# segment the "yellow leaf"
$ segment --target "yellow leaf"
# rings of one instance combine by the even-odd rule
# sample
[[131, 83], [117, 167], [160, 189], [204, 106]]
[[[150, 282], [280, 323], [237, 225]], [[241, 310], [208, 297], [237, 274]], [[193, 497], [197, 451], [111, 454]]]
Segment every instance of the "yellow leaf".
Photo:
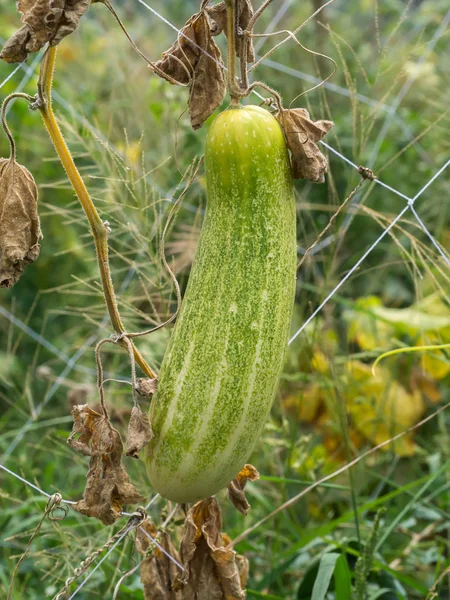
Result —
[[329, 374], [329, 363], [328, 358], [325, 353], [319, 350], [313, 351], [311, 362], [311, 366], [314, 370], [319, 372], [323, 374]]
[[345, 317], [348, 323], [348, 337], [349, 341], [356, 342], [362, 350], [372, 350], [375, 348], [383, 347], [391, 343], [391, 339], [394, 334], [394, 327], [378, 318], [375, 311], [383, 305], [381, 299], [375, 296], [368, 296], [370, 297], [361, 298], [356, 301], [354, 310], [345, 311]]
[[313, 422], [315, 419], [323, 403], [323, 398], [320, 387], [317, 385], [313, 384], [305, 387], [305, 388], [294, 394], [290, 394], [283, 399], [282, 403], [286, 410], [297, 417], [299, 421], [308, 422]]
[[[440, 380], [446, 377], [450, 372], [450, 362], [449, 355], [450, 349], [444, 350], [440, 350], [436, 349], [427, 351], [422, 354], [422, 364], [423, 368], [433, 379]], [[436, 334], [430, 332], [420, 338], [418, 345], [438, 345], [442, 344], [442, 337]]]
[[[381, 387], [381, 393], [374, 393], [376, 386], [359, 386], [359, 396], [349, 397], [347, 405], [354, 427], [375, 445], [386, 441], [415, 424], [421, 417], [425, 409], [424, 401], [419, 390], [410, 393], [396, 381], [389, 381], [388, 376], [383, 379], [378, 378], [377, 385]], [[411, 434], [408, 434], [393, 443], [394, 450], [400, 456], [409, 456], [415, 453], [415, 449]], [[383, 449], [392, 450], [390, 445]]]

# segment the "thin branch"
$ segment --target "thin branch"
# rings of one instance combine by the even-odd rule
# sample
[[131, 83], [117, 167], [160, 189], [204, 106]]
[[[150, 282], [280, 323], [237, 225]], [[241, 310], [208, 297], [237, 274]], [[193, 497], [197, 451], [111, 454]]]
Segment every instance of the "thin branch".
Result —
[[[290, 39], [291, 39], [291, 34], [289, 36], [277, 44], [272, 48], [255, 63], [252, 66], [250, 70], [254, 69], [261, 64], [264, 60], [268, 58], [282, 45]], [[321, 12], [324, 8], [336, 0], [329, 0], [311, 15], [298, 27], [291, 33], [295, 36], [306, 24]]]
[[361, 181], [357, 185], [350, 193], [332, 216], [328, 223], [316, 239], [312, 245], [308, 248], [297, 266], [297, 271], [301, 267], [314, 248], [318, 245], [325, 235], [328, 232], [339, 215], [363, 185], [364, 181], [369, 180], [373, 181], [375, 177], [371, 170], [360, 166], [359, 171], [362, 177]]
[[254, 14], [250, 20], [248, 24], [248, 29], [251, 33], [257, 21], [262, 15], [263, 13], [266, 9], [273, 1], [274, 0], [265, 0], [265, 1], [260, 7]]
[[[122, 21], [117, 13], [113, 7], [108, 0], [102, 0], [102, 2], [107, 8], [115, 19], [122, 30], [135, 51], [149, 66], [152, 70], [160, 76], [168, 79], [171, 84], [183, 86], [190, 85], [181, 82], [175, 79], [169, 74], [164, 72], [154, 63], [149, 59], [146, 56], [139, 48], [131, 37]], [[171, 57], [179, 61], [182, 67], [186, 70], [185, 64], [175, 56]], [[191, 75], [188, 73], [189, 79]]]

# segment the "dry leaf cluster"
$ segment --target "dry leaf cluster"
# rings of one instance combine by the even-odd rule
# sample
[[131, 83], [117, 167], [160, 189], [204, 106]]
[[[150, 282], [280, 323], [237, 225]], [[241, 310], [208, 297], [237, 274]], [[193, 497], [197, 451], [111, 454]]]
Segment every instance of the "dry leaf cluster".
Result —
[[184, 585], [183, 594], [183, 600], [237, 600], [245, 597], [244, 590], [248, 569], [244, 561], [241, 565], [241, 570], [244, 574], [242, 581], [236, 552], [227, 546], [228, 539], [224, 539], [221, 532], [222, 526], [222, 519], [220, 507], [216, 499], [213, 496], [195, 504], [188, 512], [185, 523], [183, 536], [180, 547], [180, 559], [185, 569], [180, 577], [180, 582]]
[[299, 108], [297, 109], [284, 109], [275, 116], [283, 128], [287, 144], [291, 154], [291, 164], [294, 179], [307, 179], [315, 183], [324, 183], [324, 176], [327, 171], [327, 160], [320, 150], [317, 144], [335, 124], [331, 121], [324, 120], [312, 121], [306, 109]]
[[207, 14], [203, 11], [193, 15], [185, 24], [176, 42], [163, 54], [163, 58], [154, 65], [153, 69], [156, 74], [170, 82], [182, 85], [189, 85], [190, 90], [189, 105], [189, 113], [193, 129], [197, 129], [202, 126], [204, 122], [221, 103], [225, 94], [226, 86], [221, 59], [220, 50], [212, 38]]
[[[248, 573], [248, 561], [229, 547], [229, 537], [221, 532], [222, 522], [220, 506], [215, 498], [208, 498], [192, 506], [186, 517], [179, 553], [177, 552], [167, 533], [163, 532], [158, 539], [159, 544], [184, 567], [183, 573], [157, 546], [143, 562], [141, 568], [141, 578], [144, 585], [145, 599], [152, 600], [239, 600], [245, 598], [245, 589]], [[142, 526], [146, 533], [138, 530], [138, 549], [144, 554], [149, 551], [152, 543], [148, 536], [154, 538], [158, 533], [154, 524], [147, 521]]]
[[[218, 35], [223, 32], [227, 35], [227, 14], [225, 2], [221, 2], [214, 6], [205, 8], [210, 19], [211, 23], [210, 29], [213, 36]], [[239, 14], [238, 25], [242, 32], [246, 31], [249, 23], [254, 13], [250, 0], [241, 0], [239, 4]], [[247, 53], [246, 58], [248, 62], [253, 62], [255, 58], [253, 43], [252, 39], [249, 37], [246, 38], [238, 36], [236, 40], [236, 54], [239, 58], [241, 54], [241, 43], [247, 42]]]
[[9, 63], [25, 61], [29, 53], [38, 52], [47, 42], [52, 46], [57, 45], [62, 39], [73, 32], [78, 27], [80, 19], [89, 7], [91, 0], [18, 0], [17, 7], [22, 15], [21, 19], [24, 24], [5, 44], [0, 56], [4, 60]]
[[[179, 569], [175, 563], [159, 548], [155, 547], [150, 555], [141, 562], [141, 580], [144, 587], [144, 598], [154, 600], [182, 600], [181, 591], [177, 587], [177, 580]], [[158, 535], [158, 531], [155, 525], [150, 521], [146, 520], [137, 531], [136, 541], [138, 550], [144, 555], [149, 551], [152, 543], [150, 538], [154, 538]], [[170, 534], [166, 532], [162, 532], [158, 537], [158, 544], [171, 556], [177, 560], [179, 560], [178, 554], [171, 540]]]
[[12, 287], [17, 281], [23, 272], [26, 265], [33, 262], [38, 258], [40, 250], [39, 240], [43, 239], [37, 209], [37, 189], [32, 175], [27, 169], [19, 164], [13, 159], [0, 158], [0, 287]]
[[248, 481], [255, 481], [259, 479], [260, 475], [256, 468], [249, 464], [246, 464], [236, 477], [227, 487], [227, 495], [229, 499], [238, 511], [245, 515], [246, 515], [251, 507], [246, 498], [245, 495], [244, 489]]
[[98, 518], [103, 524], [108, 525], [114, 523], [125, 504], [135, 504], [146, 500], [138, 492], [130, 480], [122, 465], [123, 444], [119, 432], [113, 428], [108, 420], [102, 415], [93, 410], [87, 405], [78, 405], [73, 408], [72, 413], [75, 422], [68, 442], [71, 447], [81, 454], [90, 457], [89, 471], [83, 498], [72, 507], [79, 512], [88, 516]]

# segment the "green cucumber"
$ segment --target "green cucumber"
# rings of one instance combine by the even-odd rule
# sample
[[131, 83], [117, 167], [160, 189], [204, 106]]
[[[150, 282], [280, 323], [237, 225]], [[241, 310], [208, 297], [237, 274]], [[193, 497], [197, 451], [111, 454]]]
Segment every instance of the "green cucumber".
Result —
[[257, 106], [232, 107], [219, 115], [210, 127], [207, 137], [205, 159], [207, 178], [207, 207], [197, 251], [179, 316], [162, 363], [157, 391], [149, 411], [155, 436], [146, 449], [146, 464], [151, 484], [164, 498], [180, 503], [191, 502], [213, 495], [229, 483], [246, 463], [262, 431], [272, 404], [285, 357], [295, 291], [296, 267], [296, 221], [292, 179], [287, 148], [281, 127], [269, 112]]

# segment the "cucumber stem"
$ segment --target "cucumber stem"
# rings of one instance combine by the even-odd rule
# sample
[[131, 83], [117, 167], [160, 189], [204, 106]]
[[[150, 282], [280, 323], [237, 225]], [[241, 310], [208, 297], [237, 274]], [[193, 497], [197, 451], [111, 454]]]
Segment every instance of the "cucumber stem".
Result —
[[[44, 56], [41, 66], [41, 70], [38, 85], [38, 98], [34, 106], [39, 109], [45, 125], [58, 155], [89, 222], [94, 239], [101, 279], [104, 298], [113, 328], [119, 334], [126, 332], [120, 316], [110, 271], [108, 251], [108, 236], [109, 230], [108, 223], [102, 221], [90, 196], [68, 148], [53, 112], [51, 94], [56, 54], [56, 47], [49, 47]], [[132, 342], [134, 357], [144, 373], [151, 378], [155, 379], [156, 375]]]
[[273, 0], [266, 0], [254, 14], [248, 23], [246, 33], [243, 35], [240, 47], [240, 56], [241, 88], [249, 93], [248, 64], [248, 51], [249, 43], [252, 39], [253, 29], [256, 22]]
[[228, 70], [228, 91], [230, 95], [232, 105], [238, 105], [242, 94], [240, 88], [236, 81], [236, 39], [238, 15], [238, 11], [236, 11], [236, 4], [238, 4], [239, 0], [225, 0], [227, 12], [227, 30], [228, 50], [227, 54]]

